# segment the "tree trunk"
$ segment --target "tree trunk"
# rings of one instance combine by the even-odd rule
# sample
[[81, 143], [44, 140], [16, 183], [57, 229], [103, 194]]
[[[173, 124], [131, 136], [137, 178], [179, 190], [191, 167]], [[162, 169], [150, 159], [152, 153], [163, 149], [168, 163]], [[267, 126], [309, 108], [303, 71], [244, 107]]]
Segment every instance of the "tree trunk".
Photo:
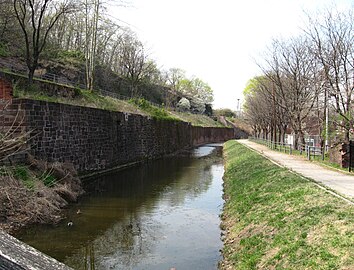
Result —
[[349, 144], [350, 138], [350, 133], [349, 129], [346, 128], [345, 131], [345, 135], [344, 142], [347, 144]]
[[294, 147], [295, 149], [299, 149], [299, 134], [297, 130], [295, 130], [294, 133]]
[[29, 70], [28, 77], [28, 85], [30, 88], [33, 84], [34, 70]]
[[302, 130], [301, 129], [298, 133], [299, 135], [299, 139], [301, 144], [304, 145], [305, 145], [305, 143], [304, 134]]

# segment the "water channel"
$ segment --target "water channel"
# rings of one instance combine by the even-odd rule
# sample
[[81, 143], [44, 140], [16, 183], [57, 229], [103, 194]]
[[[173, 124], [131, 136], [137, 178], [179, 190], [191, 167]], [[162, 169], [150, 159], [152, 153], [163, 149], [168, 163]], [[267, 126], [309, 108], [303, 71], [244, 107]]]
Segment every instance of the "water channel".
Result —
[[[224, 172], [221, 155], [222, 149], [221, 145], [205, 145], [196, 149], [191, 153], [150, 162], [92, 180], [86, 186], [87, 194], [81, 198], [79, 202], [67, 210], [68, 219], [56, 226], [44, 226], [27, 229], [17, 237], [43, 252], [76, 269], [169, 269], [174, 267], [178, 270], [187, 269], [217, 269], [218, 262], [221, 258], [220, 251], [222, 244], [220, 237], [220, 215], [223, 204], [222, 195], [222, 176]], [[73, 226], [67, 227], [68, 220], [73, 221]]]

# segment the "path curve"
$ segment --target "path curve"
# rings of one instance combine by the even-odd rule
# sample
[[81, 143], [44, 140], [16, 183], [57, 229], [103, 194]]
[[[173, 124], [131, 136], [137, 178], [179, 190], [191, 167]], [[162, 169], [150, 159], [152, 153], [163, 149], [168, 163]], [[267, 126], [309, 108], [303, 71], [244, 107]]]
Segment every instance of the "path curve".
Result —
[[313, 179], [316, 182], [320, 183], [337, 192], [349, 198], [354, 199], [354, 176], [349, 175], [340, 172], [334, 171], [313, 163], [303, 158], [303, 157], [291, 155], [271, 150], [267, 147], [263, 145], [247, 140], [239, 140], [237, 141], [259, 152], [271, 160], [272, 160], [278, 164], [296, 172], [304, 176], [304, 177]]

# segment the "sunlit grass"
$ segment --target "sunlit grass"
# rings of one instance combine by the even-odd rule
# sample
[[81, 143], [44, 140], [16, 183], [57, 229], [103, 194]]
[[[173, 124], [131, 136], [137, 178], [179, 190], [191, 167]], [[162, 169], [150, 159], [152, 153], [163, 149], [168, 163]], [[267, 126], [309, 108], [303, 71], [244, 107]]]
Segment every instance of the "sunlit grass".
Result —
[[230, 269], [226, 267], [231, 265], [231, 269], [352, 269], [354, 265], [354, 244], [354, 207], [320, 189], [310, 182], [283, 168], [278, 167], [263, 157], [234, 141], [228, 141], [225, 146], [224, 153], [226, 162], [225, 181], [225, 194], [226, 202], [223, 215], [223, 226], [227, 231], [223, 253], [225, 258], [223, 269]]

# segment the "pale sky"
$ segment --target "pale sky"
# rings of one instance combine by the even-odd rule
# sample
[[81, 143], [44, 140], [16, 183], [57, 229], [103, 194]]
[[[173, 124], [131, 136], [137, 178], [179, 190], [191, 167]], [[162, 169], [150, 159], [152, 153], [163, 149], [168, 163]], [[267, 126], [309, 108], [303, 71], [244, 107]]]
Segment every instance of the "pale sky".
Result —
[[354, 0], [221, 0], [217, 1], [205, 0], [129, 0], [132, 6], [112, 10], [113, 16], [126, 23], [135, 32], [148, 50], [151, 58], [155, 60], [161, 69], [178, 68], [187, 71], [187, 77], [196, 76], [209, 84], [214, 92], [214, 108], [228, 108], [236, 110], [237, 100], [243, 98], [242, 92], [248, 80], [261, 73], [254, 59], [259, 61], [263, 52], [275, 37], [288, 37], [299, 33], [305, 22], [304, 11], [311, 14], [326, 7], [330, 7], [335, 4], [339, 8], [353, 8]]

